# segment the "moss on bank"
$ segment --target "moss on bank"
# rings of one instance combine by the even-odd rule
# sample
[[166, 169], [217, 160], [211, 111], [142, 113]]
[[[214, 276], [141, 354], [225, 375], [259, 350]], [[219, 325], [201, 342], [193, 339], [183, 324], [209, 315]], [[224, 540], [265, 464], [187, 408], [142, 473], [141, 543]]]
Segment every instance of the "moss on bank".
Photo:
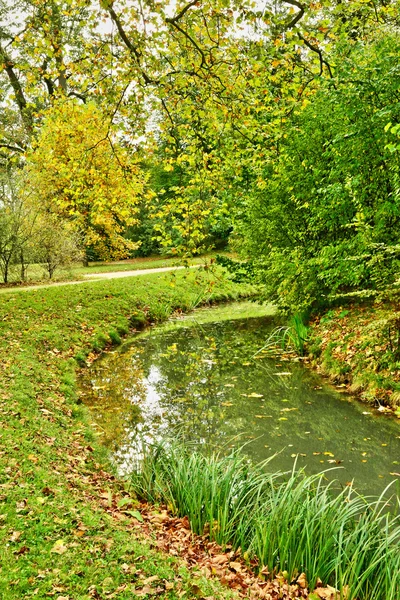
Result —
[[394, 302], [383, 301], [333, 308], [311, 322], [308, 350], [315, 365], [323, 374], [329, 376], [334, 383], [345, 384], [350, 392], [358, 395], [365, 401], [389, 406], [399, 413], [400, 399], [400, 310]]
[[[251, 294], [252, 288], [229, 283], [219, 273], [179, 273], [122, 279], [2, 295], [0, 307], [0, 595], [3, 600], [52, 597], [73, 600], [95, 598], [132, 598], [151, 576], [163, 598], [191, 597], [192, 576], [177, 560], [155, 552], [140, 535], [140, 523], [135, 517], [135, 500], [130, 498], [122, 484], [104, 471], [106, 462], [86, 420], [86, 410], [76, 402], [75, 368], [94, 352], [98, 352], [108, 344], [118, 343], [123, 335], [147, 322], [164, 320], [175, 310], [186, 311], [202, 303], [233, 299]], [[202, 594], [230, 598], [230, 593], [200, 578]]]

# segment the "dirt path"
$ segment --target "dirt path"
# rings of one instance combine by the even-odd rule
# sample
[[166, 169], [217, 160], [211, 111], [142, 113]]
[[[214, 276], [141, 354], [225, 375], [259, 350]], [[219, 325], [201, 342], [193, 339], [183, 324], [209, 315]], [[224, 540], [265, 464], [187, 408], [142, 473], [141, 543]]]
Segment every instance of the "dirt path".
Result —
[[168, 267], [164, 267], [123, 271], [85, 274], [81, 280], [59, 282], [22, 286], [18, 286], [0, 289], [0, 293], [27, 291], [45, 288], [82, 284], [90, 281], [115, 279], [118, 278], [146, 275], [154, 273], [160, 273], [184, 269], [187, 268], [197, 268], [201, 265], [192, 265], [188, 267], [182, 266]]

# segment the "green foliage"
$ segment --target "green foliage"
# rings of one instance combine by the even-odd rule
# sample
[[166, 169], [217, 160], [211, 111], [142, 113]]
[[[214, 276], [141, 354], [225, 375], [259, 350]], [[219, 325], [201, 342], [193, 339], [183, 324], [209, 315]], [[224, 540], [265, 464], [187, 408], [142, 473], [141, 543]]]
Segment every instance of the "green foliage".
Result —
[[288, 581], [295, 580], [301, 572], [305, 572], [312, 590], [319, 579], [341, 590], [348, 600], [368, 600], [372, 597], [383, 600], [397, 600], [400, 588], [400, 518], [398, 514], [391, 515], [389, 510], [398, 511], [396, 499], [388, 500], [385, 491], [379, 499], [372, 500], [362, 497], [349, 487], [340, 491], [334, 488], [334, 483], [325, 485], [323, 473], [307, 477], [300, 471], [270, 474], [271, 459], [257, 466], [251, 465], [238, 451], [228, 455], [211, 452], [205, 455], [193, 448], [175, 442], [147, 449], [138, 472], [132, 475], [133, 489], [147, 501], [167, 503], [179, 516], [187, 516], [194, 531], [201, 535], [205, 534], [222, 545], [231, 545], [242, 550], [249, 558], [255, 555], [261, 568], [267, 566], [270, 573], [288, 571]]
[[390, 117], [394, 122], [400, 119], [397, 98], [399, 37], [386, 32], [377, 34], [368, 44], [356, 42], [351, 49], [345, 42], [337, 45], [335, 59], [337, 63], [334, 80], [323, 82], [302, 110], [295, 110], [280, 144], [279, 154], [273, 162], [266, 162], [262, 171], [262, 184], [255, 185], [245, 205], [245, 220], [240, 216], [237, 222], [237, 231], [244, 243], [244, 252], [253, 258], [257, 278], [265, 284], [266, 294], [284, 309], [295, 310], [323, 304], [337, 294], [362, 289], [384, 289], [398, 278], [400, 250], [398, 228], [400, 215], [399, 172], [397, 155], [388, 149], [385, 125]]

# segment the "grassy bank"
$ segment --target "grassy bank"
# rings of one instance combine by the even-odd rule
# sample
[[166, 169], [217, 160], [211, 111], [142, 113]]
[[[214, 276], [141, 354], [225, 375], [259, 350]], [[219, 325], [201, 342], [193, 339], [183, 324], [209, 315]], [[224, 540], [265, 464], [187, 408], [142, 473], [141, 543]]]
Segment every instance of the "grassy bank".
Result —
[[364, 401], [389, 406], [399, 413], [400, 401], [400, 314], [398, 303], [386, 301], [350, 305], [332, 309], [312, 321], [308, 349], [315, 364], [322, 373], [330, 377], [332, 381], [346, 386], [351, 393], [359, 395]]
[[[121, 484], [105, 472], [106, 461], [86, 421], [86, 410], [76, 402], [75, 373], [77, 365], [109, 345], [119, 343], [122, 336], [150, 321], [161, 321], [177, 310], [188, 310], [204, 302], [238, 298], [251, 292], [250, 288], [232, 284], [213, 273], [180, 273], [86, 283], [75, 286], [34, 290], [21, 294], [11, 292], [0, 297], [0, 440], [0, 596], [2, 600], [52, 597], [65, 600], [112, 598], [124, 599], [154, 593], [165, 598], [192, 597], [193, 577], [178, 560], [159, 554], [142, 539], [140, 516], [136, 511], [135, 502]], [[229, 597], [228, 591], [215, 590], [214, 583], [200, 579], [198, 583], [204, 596]]]
[[[240, 451], [227, 456], [215, 454], [205, 455], [182, 444], [172, 443], [148, 450], [141, 471], [132, 476], [133, 489], [146, 501], [166, 503], [179, 517], [187, 516], [194, 531], [201, 535], [205, 533], [222, 545], [230, 544], [235, 549], [240, 548], [248, 559], [254, 559], [263, 573], [276, 574], [281, 572], [288, 581], [302, 585], [307, 581], [311, 590], [317, 589], [309, 598], [340, 598], [334, 592], [339, 588], [341, 600], [398, 600], [400, 592], [400, 519], [396, 497], [390, 501], [383, 496], [375, 501], [361, 497], [350, 487], [333, 490], [334, 484], [325, 485], [323, 474], [310, 476], [295, 471], [289, 474], [268, 473], [274, 463], [252, 466]], [[333, 588], [319, 589], [319, 580]]]

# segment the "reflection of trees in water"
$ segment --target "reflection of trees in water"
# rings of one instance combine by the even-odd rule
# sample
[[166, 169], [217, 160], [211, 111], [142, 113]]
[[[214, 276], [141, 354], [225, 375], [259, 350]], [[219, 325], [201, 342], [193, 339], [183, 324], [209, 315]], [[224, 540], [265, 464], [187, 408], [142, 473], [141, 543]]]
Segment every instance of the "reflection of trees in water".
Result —
[[[95, 362], [88, 371], [84, 373], [81, 387], [85, 403], [90, 407], [92, 413], [95, 417], [97, 427], [102, 435], [102, 443], [108, 447], [116, 449], [123, 443], [127, 430], [134, 428], [142, 421], [140, 402], [145, 397], [146, 389], [143, 379], [143, 372], [140, 361], [125, 360], [125, 354], [114, 352]], [[137, 398], [137, 402], [131, 402], [132, 397]], [[138, 356], [142, 349], [138, 348]]]
[[95, 405], [96, 420], [105, 431], [105, 443], [114, 448], [114, 456], [123, 466], [140, 456], [142, 440], [149, 441], [173, 434], [176, 430], [188, 440], [222, 446], [236, 437], [238, 445], [256, 437], [245, 449], [256, 462], [275, 452], [281, 452], [274, 464], [276, 469], [290, 469], [293, 463], [292, 454], [305, 454], [298, 461], [313, 471], [336, 466], [328, 460], [341, 460], [349, 472], [334, 474], [344, 481], [359, 476], [365, 480], [377, 478], [382, 471], [387, 478], [390, 471], [399, 470], [391, 465], [400, 453], [399, 427], [381, 419], [378, 424], [361, 414], [365, 409], [341, 400], [327, 390], [313, 390], [321, 381], [298, 363], [268, 358], [257, 352], [268, 335], [269, 327], [257, 318], [244, 323], [238, 321], [178, 329], [174, 331], [155, 331], [134, 341], [125, 351], [112, 353], [91, 368], [89, 381], [92, 391], [91, 406]]

